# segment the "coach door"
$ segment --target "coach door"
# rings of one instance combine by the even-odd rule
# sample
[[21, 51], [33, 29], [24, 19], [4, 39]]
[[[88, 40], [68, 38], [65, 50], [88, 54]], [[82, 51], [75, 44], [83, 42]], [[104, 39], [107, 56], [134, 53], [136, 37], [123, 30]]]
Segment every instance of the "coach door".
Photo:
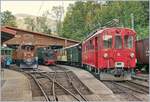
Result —
[[95, 39], [95, 66], [98, 67], [98, 40], [96, 36]]

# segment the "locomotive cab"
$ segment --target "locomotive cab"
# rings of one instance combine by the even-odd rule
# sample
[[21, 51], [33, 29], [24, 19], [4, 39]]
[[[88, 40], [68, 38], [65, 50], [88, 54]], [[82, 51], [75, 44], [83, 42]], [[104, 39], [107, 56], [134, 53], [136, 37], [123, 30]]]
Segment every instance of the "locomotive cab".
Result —
[[19, 62], [20, 68], [33, 68], [33, 69], [38, 67], [38, 59], [35, 54], [35, 46], [31, 45], [23, 45], [17, 50], [18, 56], [16, 57], [18, 57], [20, 64]]
[[102, 69], [105, 69], [110, 73], [114, 75], [114, 77], [121, 77], [125, 78], [127, 76], [128, 78], [126, 79], [130, 79], [131, 73], [135, 67], [136, 65], [135, 47], [135, 32], [131, 31], [133, 30], [125, 29], [116, 29], [112, 31], [107, 31], [106, 29], [102, 35], [102, 45], [103, 61]]
[[46, 47], [40, 47], [42, 48], [37, 48], [36, 52], [39, 59], [38, 60], [39, 64], [50, 65], [54, 65], [56, 60], [56, 53], [53, 49]]
[[55, 63], [56, 58], [55, 51], [51, 50], [53, 49], [47, 49], [49, 50], [44, 51], [44, 55], [43, 58], [44, 56], [44, 61], [45, 65], [54, 65]]
[[135, 46], [135, 40], [136, 34], [132, 29], [126, 28], [107, 28], [103, 29], [100, 29], [83, 41], [82, 46], [82, 62], [83, 66], [84, 66], [91, 71], [93, 71], [91, 69], [95, 70], [95, 74], [99, 74], [101, 80], [129, 80], [131, 79], [131, 75], [133, 71], [133, 70], [136, 66]]
[[23, 46], [22, 47], [23, 52], [24, 50], [23, 62], [27, 64], [28, 65], [30, 65], [36, 60], [33, 58], [34, 54], [33, 56], [34, 52], [33, 54], [34, 46], [29, 45], [25, 45]]
[[[124, 71], [128, 71], [126, 70], [130, 71], [134, 68], [136, 63], [135, 52], [134, 47], [135, 49], [134, 42], [134, 35], [132, 34], [124, 34], [124, 36], [122, 37], [120, 36], [120, 40], [116, 38], [119, 36], [115, 36], [115, 50], [114, 54], [115, 52], [115, 58], [114, 56], [115, 60], [115, 66], [116, 70], [115, 72], [115, 76], [119, 76], [117, 75], [121, 76], [122, 74], [126, 74], [122, 72]], [[122, 38], [122, 41], [121, 39]]]

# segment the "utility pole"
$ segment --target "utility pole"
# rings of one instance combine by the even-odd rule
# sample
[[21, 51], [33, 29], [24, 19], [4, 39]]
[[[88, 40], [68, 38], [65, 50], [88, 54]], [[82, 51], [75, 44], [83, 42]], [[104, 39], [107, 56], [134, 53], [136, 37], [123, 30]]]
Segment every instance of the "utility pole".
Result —
[[131, 14], [131, 26], [134, 31], [134, 16], [132, 12]]

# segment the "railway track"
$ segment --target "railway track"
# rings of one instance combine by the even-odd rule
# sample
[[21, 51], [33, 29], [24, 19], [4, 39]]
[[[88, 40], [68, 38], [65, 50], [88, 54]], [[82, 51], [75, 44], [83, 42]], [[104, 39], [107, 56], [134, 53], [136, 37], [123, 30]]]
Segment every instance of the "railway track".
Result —
[[79, 90], [75, 85], [73, 81], [72, 80], [72, 79], [67, 72], [65, 72], [68, 78], [70, 83], [78, 93], [84, 101], [88, 101], [87, 100], [82, 94]]
[[27, 74], [31, 77], [32, 77], [32, 78], [36, 84], [39, 88], [43, 95], [45, 99], [45, 101], [49, 101], [47, 102], [51, 101], [51, 100], [46, 92], [43, 88], [42, 84], [38, 81], [36, 77], [35, 77], [30, 73], [24, 72]]
[[[30, 80], [31, 84], [33, 84], [34, 81], [34, 88], [36, 84], [36, 87], [38, 87], [38, 91], [40, 91], [40, 93], [36, 91], [36, 93], [40, 94], [40, 96], [44, 96], [46, 102], [47, 100], [47, 102], [51, 101], [48, 95], [44, 89], [42, 85], [38, 79], [37, 81], [37, 78], [31, 73], [29, 72], [32, 70], [25, 70], [17, 68], [13, 68], [10, 70], [14, 70], [22, 73], [26, 75]], [[31, 93], [34, 94], [34, 93], [35, 92]], [[31, 85], [31, 86], [32, 86], [33, 85]], [[33, 90], [34, 90], [34, 89], [33, 88]]]
[[124, 85], [117, 83], [119, 82], [107, 81], [103, 81], [104, 84], [113, 91], [114, 94], [119, 98], [120, 98], [121, 101], [142, 101], [142, 99], [141, 99], [137, 96], [135, 95], [140, 93], [141, 93], [141, 92], [133, 90], [129, 88], [124, 86]]
[[[148, 94], [149, 92], [147, 86], [146, 89], [145, 86], [142, 86], [134, 83], [131, 81], [126, 81], [124, 82], [112, 82], [112, 83], [125, 88], [134, 92], [142, 94]], [[141, 88], [143, 87], [144, 87], [145, 88]]]
[[[90, 91], [88, 89], [84, 88], [81, 89], [85, 89], [83, 92], [77, 85], [76, 83], [75, 85], [74, 77], [72, 77], [72, 72], [67, 70], [68, 69], [63, 68], [59, 69], [61, 68], [55, 66], [51, 67], [54, 71], [55, 72], [44, 72], [40, 70], [32, 71], [31, 69], [30, 71], [18, 69], [12, 69], [21, 72], [28, 76], [28, 77], [33, 85], [32, 86], [33, 89], [32, 89], [36, 95], [33, 96], [37, 97], [41, 96], [44, 97], [44, 101], [60, 101], [59, 99], [59, 95], [64, 95], [74, 97], [72, 98], [76, 101], [88, 101], [84, 95], [82, 94], [90, 94]], [[35, 89], [34, 87], [39, 87]], [[85, 90], [88, 90], [87, 93]], [[84, 92], [86, 93], [81, 93]], [[38, 95], [36, 94], [39, 93]], [[38, 92], [39, 91], [41, 92]]]
[[136, 82], [136, 84], [131, 81], [120, 82], [110, 81], [103, 81], [104, 84], [113, 91], [113, 93], [122, 97], [123, 98], [125, 98], [125, 100], [130, 101], [143, 101], [141, 100], [143, 99], [139, 98], [139, 94], [142, 95], [146, 94], [145, 95], [149, 94], [149, 87], [146, 87], [139, 84], [139, 86]]
[[[59, 84], [60, 87], [63, 87], [63, 89], [67, 90], [67, 88], [70, 90], [66, 91], [78, 101], [87, 101], [87, 100], [84, 96], [80, 91], [81, 90], [77, 88], [73, 80], [73, 77], [70, 77], [74, 74], [70, 71], [67, 71], [69, 70], [62, 67], [56, 66], [55, 65], [55, 69], [54, 67], [49, 67], [55, 71], [53, 76], [55, 76], [55, 81], [58, 85]], [[80, 98], [75, 96], [77, 95], [75, 94], [77, 94], [81, 97]], [[62, 81], [66, 79], [68, 81]], [[69, 83], [64, 83], [64, 82], [68, 82]], [[61, 71], [61, 73], [58, 72]], [[57, 79], [56, 77], [57, 75]], [[65, 86], [62, 86], [63, 85]]]
[[135, 88], [140, 90], [145, 93], [149, 94], [149, 86], [146, 86], [139, 83], [135, 83], [134, 81], [126, 81], [127, 84]]
[[132, 78], [133, 79], [142, 81], [149, 82], [148, 76], [131, 76]]

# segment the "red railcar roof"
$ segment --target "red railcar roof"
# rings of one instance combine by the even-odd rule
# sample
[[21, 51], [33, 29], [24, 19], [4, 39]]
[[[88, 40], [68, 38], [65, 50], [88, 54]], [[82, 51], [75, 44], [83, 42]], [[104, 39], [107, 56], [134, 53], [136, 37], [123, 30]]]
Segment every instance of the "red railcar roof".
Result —
[[129, 30], [133, 31], [134, 33], [136, 32], [132, 29], [128, 28], [117, 27], [114, 27], [110, 28], [98, 29], [92, 32], [95, 32], [93, 33], [92, 33], [86, 38], [82, 41], [83, 43], [88, 40], [97, 35], [98, 34], [102, 33], [103, 31], [110, 30], [120, 29]]

